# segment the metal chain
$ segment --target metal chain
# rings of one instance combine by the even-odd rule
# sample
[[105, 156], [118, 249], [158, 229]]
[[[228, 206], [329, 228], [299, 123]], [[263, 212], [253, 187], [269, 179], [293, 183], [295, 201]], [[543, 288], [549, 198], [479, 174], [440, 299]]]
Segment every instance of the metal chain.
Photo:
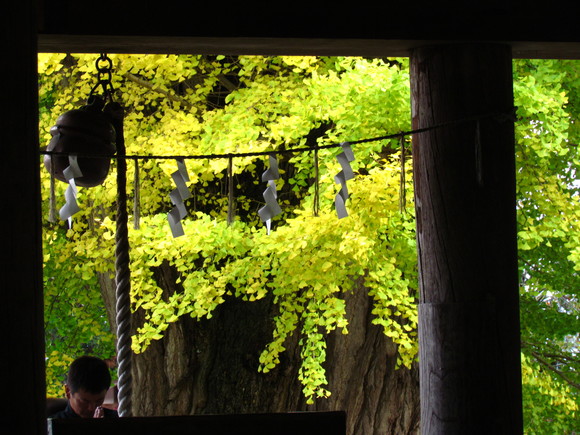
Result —
[[97, 82], [90, 92], [89, 101], [90, 101], [99, 87], [102, 89], [102, 95], [105, 101], [113, 101], [114, 88], [112, 84], [112, 77], [113, 61], [103, 52], [95, 62], [95, 66], [97, 71]]

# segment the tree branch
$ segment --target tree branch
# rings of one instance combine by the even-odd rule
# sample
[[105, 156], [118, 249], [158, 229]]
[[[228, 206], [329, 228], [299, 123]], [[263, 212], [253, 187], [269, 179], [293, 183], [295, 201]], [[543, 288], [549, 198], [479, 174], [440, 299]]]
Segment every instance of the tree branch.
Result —
[[153, 84], [148, 81], [141, 78], [133, 74], [127, 72], [122, 74], [122, 76], [131, 81], [154, 92], [158, 93], [165, 96], [169, 99], [173, 101], [177, 102], [189, 108], [193, 107], [192, 103], [187, 100], [180, 97], [169, 92], [154, 86]]
[[556, 368], [551, 364], [540, 356], [539, 352], [532, 351], [531, 354], [541, 365], [550, 370], [571, 386], [575, 388], [580, 390], [580, 383], [575, 382], [566, 375], [560, 370]]
[[220, 83], [230, 92], [232, 92], [238, 89], [238, 87], [233, 83], [223, 74], [219, 74], [217, 77]]

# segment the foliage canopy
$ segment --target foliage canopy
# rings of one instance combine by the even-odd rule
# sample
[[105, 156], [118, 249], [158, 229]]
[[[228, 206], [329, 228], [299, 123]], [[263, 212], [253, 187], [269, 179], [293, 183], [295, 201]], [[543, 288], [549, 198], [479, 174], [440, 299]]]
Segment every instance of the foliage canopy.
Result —
[[[335, 157], [339, 149], [325, 148], [309, 152], [284, 152], [295, 148], [339, 144], [409, 130], [410, 113], [407, 59], [225, 56], [113, 55], [116, 99], [126, 107], [125, 133], [128, 156], [207, 156], [277, 151], [281, 173], [277, 185], [282, 214], [274, 219], [274, 230], [268, 235], [258, 217], [265, 185], [259, 178], [268, 164], [263, 156], [235, 156], [228, 176], [228, 159], [211, 157], [186, 159], [192, 196], [186, 203], [189, 213], [183, 223], [186, 236], [173, 239], [165, 216], [172, 206], [168, 193], [174, 188], [171, 175], [176, 169], [175, 159], [139, 158], [139, 185], [129, 185], [129, 199], [139, 198], [139, 226], [130, 230], [133, 309], [144, 311], [146, 320], [133, 338], [133, 351], [144, 352], [151, 341], [161, 339], [168, 325], [183, 316], [210, 318], [214, 309], [230, 297], [253, 301], [271, 294], [279, 308], [272, 339], [261, 355], [259, 370], [267, 372], [277, 365], [287, 337], [298, 331], [303, 361], [299, 376], [309, 401], [330, 395], [324, 370], [326, 335], [333, 331], [349, 332], [343, 293], [352, 291], [354, 281], [362, 283], [374, 300], [374, 321], [399, 348], [399, 364], [409, 367], [417, 356], [417, 278], [410, 160], [402, 158], [402, 144], [409, 151], [410, 143], [393, 140], [367, 141], [353, 145], [355, 178], [349, 181], [348, 218], [338, 220], [332, 206], [338, 187], [333, 178], [340, 169]], [[517, 143], [518, 207], [524, 386], [527, 431], [540, 433], [548, 424], [566, 431], [577, 430], [578, 394], [578, 264], [580, 240], [577, 173], [578, 163], [578, 62], [567, 61], [515, 61], [514, 82], [518, 120], [516, 125]], [[102, 186], [79, 190], [80, 212], [73, 217], [72, 229], [62, 222], [44, 222], [45, 286], [48, 392], [59, 394], [59, 377], [76, 354], [90, 352], [109, 357], [115, 347], [99, 294], [99, 274], [113, 273], [115, 178], [112, 173]], [[49, 130], [59, 113], [83, 105], [94, 83], [95, 55], [45, 54], [39, 58], [41, 138], [43, 145], [50, 139]], [[172, 294], [165, 296], [155, 279], [155, 269], [169, 264], [178, 275]], [[42, 170], [44, 206], [49, 207], [50, 178]], [[235, 207], [236, 219], [231, 225], [227, 223], [228, 205]], [[62, 202], [65, 185], [57, 182], [55, 198]], [[227, 195], [230, 178], [234, 183], [234, 203]], [[137, 165], [128, 165], [128, 179], [134, 178]]]

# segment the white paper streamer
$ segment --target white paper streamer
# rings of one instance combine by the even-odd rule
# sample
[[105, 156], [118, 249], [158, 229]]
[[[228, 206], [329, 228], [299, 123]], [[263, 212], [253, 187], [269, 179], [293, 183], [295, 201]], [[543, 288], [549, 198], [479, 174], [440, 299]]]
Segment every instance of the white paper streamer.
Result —
[[176, 160], [178, 169], [171, 175], [175, 183], [176, 187], [170, 194], [171, 201], [174, 206], [172, 210], [168, 213], [168, 221], [174, 238], [179, 237], [184, 235], [183, 227], [180, 221], [188, 214], [184, 202], [184, 201], [192, 196], [186, 184], [190, 180], [187, 171], [185, 163], [181, 160]]
[[335, 208], [339, 219], [346, 217], [348, 214], [345, 204], [349, 196], [347, 185], [347, 180], [354, 178], [354, 173], [349, 163], [355, 159], [350, 144], [347, 142], [343, 142], [341, 146], [343, 150], [337, 157], [337, 159], [343, 169], [334, 177], [335, 182], [341, 185], [341, 187], [335, 198]]
[[76, 184], [74, 180], [76, 178], [82, 177], [82, 172], [78, 164], [77, 157], [76, 155], [68, 155], [69, 165], [63, 172], [63, 174], [68, 183], [67, 189], [65, 191], [65, 203], [59, 211], [59, 216], [61, 220], [68, 220], [70, 228], [72, 222], [71, 217], [80, 210], [77, 201], [77, 195], [78, 193]]
[[259, 215], [262, 221], [266, 223], [267, 230], [267, 234], [270, 234], [271, 226], [271, 219], [282, 212], [281, 208], [277, 202], [277, 191], [275, 181], [279, 176], [278, 162], [274, 156], [269, 156], [269, 168], [262, 174], [262, 181], [267, 181], [267, 187], [263, 194], [264, 199], [266, 204], [258, 212]]

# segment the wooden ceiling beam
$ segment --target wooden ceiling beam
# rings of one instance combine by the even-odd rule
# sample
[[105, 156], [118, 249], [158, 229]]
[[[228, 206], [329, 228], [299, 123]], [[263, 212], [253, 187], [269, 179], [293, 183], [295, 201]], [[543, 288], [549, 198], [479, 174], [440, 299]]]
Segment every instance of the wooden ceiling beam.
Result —
[[[90, 53], [161, 54], [213, 54], [236, 55], [304, 55], [337, 56], [390, 57], [407, 57], [413, 49], [431, 45], [442, 45], [472, 43], [482, 41], [414, 40], [349, 39], [270, 38], [230, 37], [191, 37], [169, 36], [82, 35], [38, 34], [38, 52]], [[545, 58], [580, 59], [580, 42], [510, 41], [483, 41], [507, 44], [512, 47], [512, 57], [517, 58]]]

